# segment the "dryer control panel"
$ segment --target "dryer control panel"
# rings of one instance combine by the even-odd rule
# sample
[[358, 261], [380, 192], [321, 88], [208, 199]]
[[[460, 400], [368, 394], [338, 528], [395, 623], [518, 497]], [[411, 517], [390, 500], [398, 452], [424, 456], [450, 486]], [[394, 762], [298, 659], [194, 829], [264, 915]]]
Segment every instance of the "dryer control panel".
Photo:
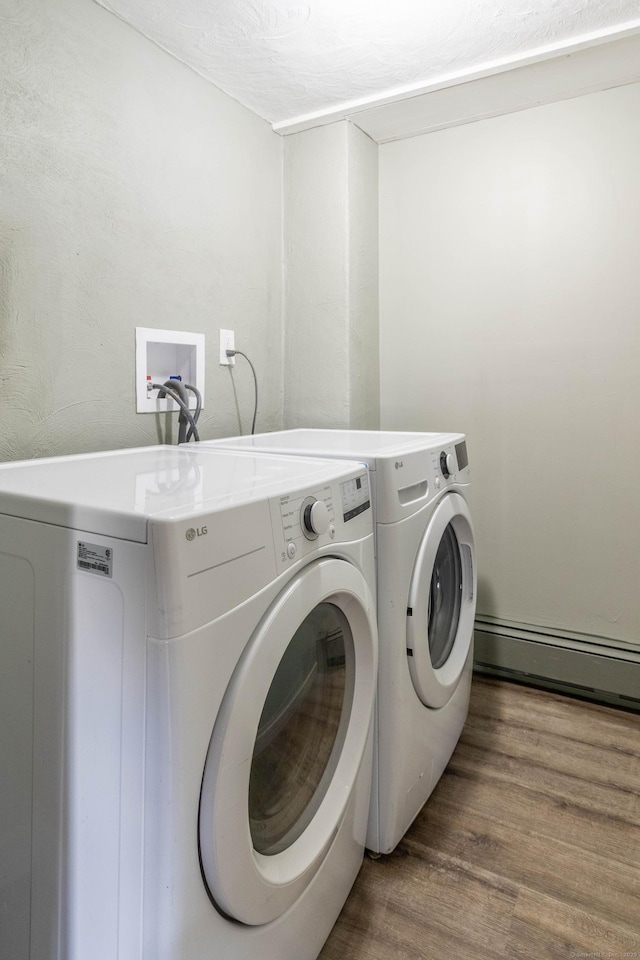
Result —
[[280, 498], [280, 515], [282, 523], [282, 532], [286, 543], [291, 543], [302, 536], [310, 540], [314, 540], [329, 530], [334, 521], [333, 491], [331, 485], [327, 485], [322, 488], [304, 494], [286, 495]]
[[315, 488], [280, 497], [277, 502], [272, 502], [272, 514], [276, 554], [279, 563], [287, 565], [321, 546], [333, 543], [348, 542], [361, 539], [371, 533], [373, 525], [368, 471], [363, 467], [360, 474]]
[[343, 518], [344, 522], [346, 523], [365, 511], [371, 508], [371, 500], [368, 474], [364, 473], [363, 475], [341, 483], [341, 495]]

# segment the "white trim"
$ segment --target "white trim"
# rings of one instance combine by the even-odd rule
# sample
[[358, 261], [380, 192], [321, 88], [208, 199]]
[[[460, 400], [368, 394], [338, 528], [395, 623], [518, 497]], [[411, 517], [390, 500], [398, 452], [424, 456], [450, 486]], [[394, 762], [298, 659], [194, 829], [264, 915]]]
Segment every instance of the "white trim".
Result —
[[[640, 18], [620, 26], [586, 34], [569, 42], [563, 41], [543, 46], [520, 55], [501, 58], [476, 66], [443, 75], [429, 82], [421, 82], [392, 88], [386, 92], [344, 102], [339, 107], [312, 112], [271, 124], [274, 132], [284, 136], [347, 119], [354, 119], [356, 123], [358, 114], [380, 107], [398, 103], [449, 88], [533, 65], [567, 57], [582, 51], [640, 35]], [[618, 85], [614, 79], [610, 84], [603, 85]], [[630, 82], [628, 79], [617, 82]]]

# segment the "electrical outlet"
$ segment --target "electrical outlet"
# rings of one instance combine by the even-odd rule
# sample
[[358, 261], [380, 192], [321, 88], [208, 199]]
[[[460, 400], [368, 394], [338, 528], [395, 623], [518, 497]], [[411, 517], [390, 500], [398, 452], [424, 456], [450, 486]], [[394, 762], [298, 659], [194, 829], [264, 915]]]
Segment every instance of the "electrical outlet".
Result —
[[219, 361], [220, 365], [235, 365], [235, 357], [230, 357], [226, 355], [226, 350], [235, 350], [235, 338], [234, 331], [220, 329], [220, 357]]

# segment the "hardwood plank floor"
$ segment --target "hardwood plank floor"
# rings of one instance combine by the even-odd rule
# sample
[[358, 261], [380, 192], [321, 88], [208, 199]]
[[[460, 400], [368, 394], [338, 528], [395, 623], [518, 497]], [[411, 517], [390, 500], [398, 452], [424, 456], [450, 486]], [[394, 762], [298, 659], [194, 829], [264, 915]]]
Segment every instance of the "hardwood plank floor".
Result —
[[320, 956], [321, 960], [563, 960], [582, 957], [615, 960], [640, 960], [640, 715], [528, 687], [475, 675], [468, 722], [444, 776], [404, 839], [390, 856], [365, 862], [343, 911]]

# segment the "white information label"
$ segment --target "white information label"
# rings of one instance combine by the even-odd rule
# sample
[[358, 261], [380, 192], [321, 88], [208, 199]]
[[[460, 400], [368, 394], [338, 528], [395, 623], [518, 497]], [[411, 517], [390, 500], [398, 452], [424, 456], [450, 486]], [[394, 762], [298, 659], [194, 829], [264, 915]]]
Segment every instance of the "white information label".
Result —
[[112, 577], [113, 565], [113, 552], [111, 548], [96, 544], [83, 541], [78, 541], [77, 548], [77, 568], [86, 572], [108, 577]]

